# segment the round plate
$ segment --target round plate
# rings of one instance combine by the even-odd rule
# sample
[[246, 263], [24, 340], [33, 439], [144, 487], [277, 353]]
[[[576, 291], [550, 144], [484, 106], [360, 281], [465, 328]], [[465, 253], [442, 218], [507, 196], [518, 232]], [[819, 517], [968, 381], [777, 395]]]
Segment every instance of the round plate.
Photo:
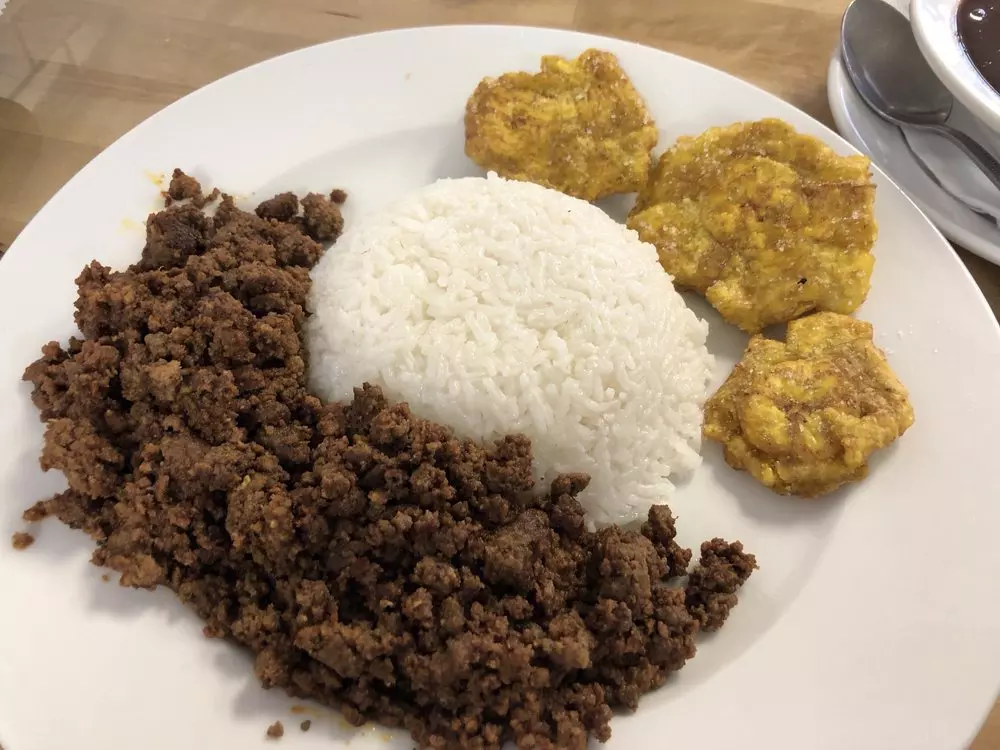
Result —
[[[840, 133], [857, 148], [871, 157], [876, 164], [895, 180], [946, 236], [958, 244], [995, 264], [1000, 265], [1000, 228], [976, 213], [950, 195], [932, 180], [913, 157], [899, 128], [875, 115], [866, 105], [850, 82], [838, 51], [835, 51], [828, 70], [827, 93], [834, 120]], [[956, 168], [976, 169], [972, 162], [962, 157], [963, 161], [956, 163]], [[971, 120], [971, 113], [960, 113]]]
[[[972, 737], [993, 700], [1000, 676], [1000, 601], [994, 596], [1000, 565], [994, 530], [1000, 527], [1000, 472], [994, 471], [995, 425], [1000, 423], [1000, 331], [978, 289], [939, 233], [891, 182], [877, 172], [879, 237], [872, 294], [859, 314], [872, 322], [895, 370], [910, 388], [918, 422], [899, 443], [875, 459], [870, 477], [854, 488], [812, 503], [778, 497], [726, 466], [716, 445], [705, 446], [706, 464], [672, 501], [686, 545], [717, 535], [742, 539], [761, 563], [724, 630], [701, 643], [698, 656], [662, 688], [644, 698], [636, 714], [614, 718], [611, 748], [652, 747], [667, 738], [677, 747], [727, 748], [748, 742], [776, 749], [959, 748]], [[435, 178], [479, 173], [463, 156], [464, 101], [483, 76], [537, 67], [542, 54], [576, 55], [592, 45], [616, 52], [655, 116], [665, 147], [677, 137], [738, 120], [780, 116], [847, 155], [852, 148], [806, 114], [743, 82], [685, 59], [629, 43], [560, 31], [502, 27], [450, 27], [402, 31], [348, 39], [297, 52], [236, 73], [177, 102], [122, 138], [73, 178], [31, 222], [0, 264], [1, 345], [0, 396], [5, 421], [0, 454], [0, 526], [6, 535], [22, 528], [21, 508], [63, 487], [61, 477], [38, 470], [42, 428], [20, 375], [44, 342], [73, 334], [74, 277], [92, 257], [119, 268], [139, 257], [142, 219], [157, 205], [158, 189], [149, 176], [179, 166], [252, 202], [284, 189], [348, 188], [347, 221]], [[0, 741], [9, 750], [160, 750], [264, 747], [264, 729], [275, 720], [298, 721], [286, 696], [258, 688], [247, 655], [228, 644], [203, 639], [199, 622], [165, 591], [137, 592], [101, 582], [101, 571], [88, 565], [89, 540], [51, 521], [26, 553], [0, 543], [0, 582], [4, 614], [0, 640]], [[413, 746], [404, 737], [371, 727], [356, 733], [317, 708], [311, 733], [284, 739], [302, 748]], [[739, 355], [747, 339], [695, 300], [708, 319], [721, 382]], [[608, 210], [619, 216], [626, 202], [611, 202]]]

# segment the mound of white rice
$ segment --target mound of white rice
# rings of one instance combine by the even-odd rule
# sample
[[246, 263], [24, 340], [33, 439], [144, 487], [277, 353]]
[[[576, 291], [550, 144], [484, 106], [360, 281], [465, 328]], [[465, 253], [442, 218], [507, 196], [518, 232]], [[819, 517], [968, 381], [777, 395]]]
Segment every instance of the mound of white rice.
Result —
[[415, 414], [450, 426], [460, 435], [484, 440], [519, 431], [533, 440], [536, 478], [547, 482], [558, 472], [583, 471], [593, 480], [580, 499], [595, 523], [627, 523], [669, 497], [672, 477], [688, 475], [700, 462], [701, 411], [713, 362], [705, 347], [707, 328], [687, 307], [658, 262], [655, 249], [591, 204], [533, 184], [505, 180], [491, 174], [488, 178], [445, 179], [408, 195], [387, 211], [358, 221], [314, 268], [308, 329], [310, 380], [315, 393], [328, 400], [349, 400], [353, 388], [366, 381], [381, 386], [389, 399], [407, 401]]

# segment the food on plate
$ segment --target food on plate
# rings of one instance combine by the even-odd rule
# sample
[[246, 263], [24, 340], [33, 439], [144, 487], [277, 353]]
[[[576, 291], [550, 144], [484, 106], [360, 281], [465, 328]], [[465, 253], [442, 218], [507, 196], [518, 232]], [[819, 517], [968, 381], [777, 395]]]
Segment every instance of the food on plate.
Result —
[[281, 739], [284, 735], [284, 727], [281, 721], [276, 721], [269, 726], [266, 732], [267, 739]]
[[15, 532], [12, 536], [12, 545], [15, 550], [24, 550], [31, 546], [35, 541], [34, 536], [26, 532]]
[[814, 311], [853, 312], [867, 297], [874, 260], [872, 249], [877, 232], [873, 209], [875, 189], [866, 156], [840, 156], [815, 137], [799, 133], [782, 120], [768, 119], [710, 129], [698, 137], [683, 138], [662, 155], [627, 222], [643, 240], [656, 245], [661, 263], [679, 287], [693, 289], [704, 295], [727, 321], [751, 333]]
[[[323, 252], [286, 196], [250, 214], [224, 196], [212, 217], [189, 201], [150, 216], [141, 260], [120, 273], [94, 262], [79, 275], [76, 321], [84, 337], [47, 345], [25, 374], [46, 427], [42, 465], [65, 473], [70, 488], [24, 513], [32, 523], [50, 515], [91, 535], [98, 545], [92, 561], [119, 572], [122, 586], [169, 588], [205, 621], [205, 636], [226, 638], [251, 650], [261, 683], [338, 708], [353, 725], [372, 719], [407, 730], [421, 749], [500, 748], [509, 740], [524, 748], [587, 748], [588, 738], [607, 739], [612, 708], [630, 708], [695, 654], [695, 636], [723, 624], [757, 562], [738, 542], [707, 541], [685, 584], [691, 553], [677, 544], [674, 518], [665, 504], [644, 508], [641, 529], [589, 528], [579, 497], [590, 481], [584, 473], [556, 473], [541, 488], [535, 483], [531, 440], [518, 433], [487, 441], [463, 439], [365, 383], [342, 401], [322, 401], [307, 390], [307, 354], [303, 337], [311, 268]], [[451, 282], [501, 300], [503, 285], [475, 286], [492, 262], [518, 268], [530, 300], [534, 283], [565, 295], [550, 307], [558, 315], [583, 314], [588, 306], [608, 307], [594, 326], [622, 326], [646, 348], [655, 344], [635, 318], [655, 296], [646, 314], [662, 325], [669, 350], [658, 357], [665, 377], [688, 377], [661, 407], [677, 425], [680, 444], [691, 448], [686, 432], [701, 424], [693, 414], [673, 412], [704, 387], [704, 326], [682, 308], [660, 268], [658, 283], [645, 282], [656, 258], [621, 227], [615, 232], [595, 218], [597, 209], [535, 186], [476, 181], [440, 184], [366, 226], [372, 255], [385, 258], [401, 221], [420, 239], [422, 223], [436, 222], [443, 244], [407, 242], [411, 255], [367, 287], [370, 295], [391, 294], [405, 312], [415, 285], [401, 282], [409, 275], [432, 274], [436, 290], [423, 287], [421, 303], [447, 317], [456, 298], [477, 322], [481, 313]], [[427, 265], [427, 248], [450, 248], [457, 230], [436, 215], [404, 212], [437, 205], [474, 218], [464, 200], [494, 195], [514, 202], [495, 216], [507, 237], [483, 225], [481, 242], [465, 246], [476, 265]], [[596, 241], [622, 268], [611, 287], [545, 268], [575, 260], [555, 254], [556, 236], [581, 245], [582, 258], [594, 263]], [[645, 374], [624, 363], [647, 355], [595, 330], [592, 348], [622, 369], [608, 381], [641, 402]], [[543, 346], [557, 354], [542, 369], [591, 367], [590, 350], [570, 350], [568, 328], [540, 305], [537, 319], [554, 332]], [[543, 350], [524, 325], [510, 346], [530, 357]], [[438, 358], [451, 343], [426, 326], [422, 340]], [[528, 231], [544, 219], [564, 221], [562, 232]], [[547, 409], [539, 383], [519, 396]], [[596, 401], [607, 386], [595, 375], [586, 394]], [[646, 451], [635, 434], [615, 450]], [[397, 346], [384, 329], [369, 346]], [[587, 425], [604, 418], [610, 407], [584, 414]], [[500, 356], [484, 363], [502, 372], [510, 360]], [[565, 389], [568, 410], [578, 410], [575, 391]], [[459, 390], [469, 387], [457, 370], [450, 375]], [[531, 197], [537, 210], [519, 217]], [[317, 276], [329, 287], [329, 264]], [[591, 270], [610, 274], [606, 261]]]
[[217, 188], [212, 190], [208, 195], [204, 195], [200, 181], [195, 178], [186, 174], [182, 170], [174, 168], [167, 190], [162, 193], [165, 205], [169, 207], [175, 202], [186, 201], [196, 208], [202, 208], [218, 199], [220, 192]]
[[705, 405], [704, 436], [724, 444], [726, 461], [734, 468], [745, 470], [775, 492], [812, 498], [867, 476], [869, 456], [892, 443], [912, 425], [915, 416], [905, 388], [890, 368], [883, 354], [874, 344], [871, 324], [835, 313], [818, 313], [788, 323], [785, 343], [754, 335], [732, 374]]
[[290, 222], [298, 215], [300, 207], [298, 196], [290, 192], [284, 192], [262, 202], [256, 207], [255, 212], [260, 218], [267, 220], [274, 220], [280, 222]]
[[675, 479], [687, 477], [700, 464], [701, 412], [714, 364], [705, 347], [707, 325], [690, 311], [658, 264], [655, 249], [593, 205], [533, 184], [493, 176], [440, 181], [409, 194], [385, 211], [360, 219], [314, 269], [307, 328], [311, 388], [325, 400], [345, 400], [359, 382], [377, 383], [391, 400], [407, 401], [415, 412], [477, 440], [490, 440], [509, 433], [525, 433], [533, 442], [537, 480], [546, 483], [560, 472], [586, 471], [593, 480], [579, 498], [594, 521], [622, 523], [644, 517], [649, 507], [668, 498]]
[[344, 224], [340, 206], [346, 199], [346, 192], [336, 189], [329, 199], [317, 193], [308, 194], [300, 201], [295, 194], [288, 192], [279, 194], [259, 204], [255, 212], [260, 218], [280, 222], [289, 222], [300, 226], [304, 233], [316, 241], [323, 242], [334, 240], [342, 233]]
[[690, 573], [685, 591], [686, 608], [699, 624], [701, 631], [714, 632], [722, 627], [734, 606], [738, 603], [737, 593], [756, 567], [755, 557], [744, 552], [741, 542], [730, 543], [717, 538], [702, 543], [700, 551], [700, 562]]
[[657, 144], [658, 132], [643, 101], [613, 54], [591, 48], [573, 60], [551, 55], [542, 57], [540, 73], [514, 72], [483, 80], [467, 102], [465, 118], [465, 153], [478, 165], [508, 178], [534, 182], [586, 200], [594, 200], [611, 194], [634, 192], [646, 184], [651, 164], [651, 149]]
[[334, 191], [329, 198], [316, 193], [309, 193], [302, 200], [302, 217], [292, 220], [299, 222], [304, 232], [310, 237], [320, 242], [328, 242], [339, 237], [343, 230], [344, 222], [339, 205], [347, 198], [342, 191]]

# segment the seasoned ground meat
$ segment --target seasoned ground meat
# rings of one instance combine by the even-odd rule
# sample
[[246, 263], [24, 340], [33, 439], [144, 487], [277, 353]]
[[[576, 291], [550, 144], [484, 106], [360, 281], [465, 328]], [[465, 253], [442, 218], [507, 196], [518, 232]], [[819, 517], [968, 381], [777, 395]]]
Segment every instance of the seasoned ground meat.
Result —
[[642, 525], [641, 533], [652, 542], [657, 552], [663, 559], [667, 566], [666, 577], [680, 576], [685, 575], [691, 558], [691, 551], [678, 545], [675, 540], [676, 534], [675, 520], [669, 508], [665, 505], [651, 507], [647, 522]]
[[281, 721], [277, 721], [268, 727], [265, 735], [270, 739], [279, 739], [283, 737], [284, 733], [284, 727]]
[[[334, 238], [343, 225], [333, 197], [308, 196], [300, 218], [282, 196], [247, 214], [225, 196], [211, 218], [187, 202], [150, 216], [142, 260], [122, 273], [92, 263], [78, 278], [77, 322], [85, 338], [47, 344], [25, 374], [46, 427], [43, 466], [65, 472], [70, 489], [25, 511], [28, 521], [52, 515], [96, 540], [94, 562], [119, 572], [122, 586], [168, 588], [205, 620], [205, 635], [226, 638], [254, 652], [256, 673], [263, 685], [338, 708], [353, 725], [372, 719], [409, 730], [420, 749], [499, 748], [508, 740], [525, 749], [586, 748], [589, 736], [606, 741], [613, 707], [635, 708], [642, 694], [656, 687], [694, 655], [696, 633], [719, 626], [755, 563], [738, 543], [707, 542], [687, 588], [676, 585], [691, 556], [675, 542], [674, 520], [666, 506], [652, 509], [640, 533], [613, 527], [589, 532], [577, 495], [588, 485], [587, 475], [565, 474], [540, 490], [533, 485], [531, 442], [516, 434], [486, 445], [459, 439], [444, 427], [419, 418], [365, 384], [350, 403], [323, 403], [308, 392], [302, 334], [310, 269], [323, 251], [315, 238]], [[181, 180], [178, 195], [202, 192]]]
[[736, 594], [757, 566], [754, 555], [744, 552], [742, 542], [731, 543], [716, 538], [702, 543], [700, 563], [690, 574], [686, 591], [686, 606], [704, 631], [715, 631], [721, 627], [738, 601]]
[[219, 197], [220, 193], [218, 189], [213, 189], [208, 196], [204, 195], [199, 181], [187, 175], [179, 169], [174, 169], [168, 189], [164, 194], [165, 204], [169, 206], [178, 201], [190, 200], [194, 207], [201, 209]]
[[294, 193], [286, 192], [277, 195], [270, 199], [264, 201], [255, 209], [258, 216], [264, 219], [271, 219], [281, 222], [289, 222], [298, 214], [299, 208], [299, 202], [298, 198]]
[[300, 202], [297, 196], [289, 192], [282, 193], [261, 203], [256, 209], [256, 213], [260, 218], [281, 223], [295, 223], [305, 235], [316, 241], [325, 242], [336, 240], [342, 232], [344, 223], [340, 207], [346, 200], [347, 194], [341, 190], [333, 190], [329, 198], [316, 193], [310, 193], [301, 200], [302, 213], [299, 217]]
[[15, 550], [23, 551], [32, 545], [35, 541], [34, 536], [29, 533], [23, 532], [15, 532], [12, 536], [12, 545]]
[[325, 242], [336, 238], [342, 233], [344, 223], [339, 204], [343, 202], [335, 199], [342, 197], [335, 190], [329, 199], [322, 195], [311, 192], [302, 199], [303, 215], [303, 227], [306, 234], [318, 241]]

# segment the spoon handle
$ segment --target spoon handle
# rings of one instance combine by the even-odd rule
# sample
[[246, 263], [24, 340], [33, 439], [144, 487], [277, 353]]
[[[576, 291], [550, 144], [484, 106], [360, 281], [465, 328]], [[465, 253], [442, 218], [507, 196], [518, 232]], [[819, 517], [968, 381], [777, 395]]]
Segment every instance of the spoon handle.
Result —
[[1000, 162], [980, 144], [964, 133], [947, 125], [928, 125], [929, 129], [950, 140], [960, 148], [990, 180], [1000, 191]]
[[972, 205], [964, 198], [952, 190], [932, 169], [917, 150], [913, 146], [902, 127], [897, 125], [897, 129], [911, 157], [918, 165], [927, 177], [941, 190], [954, 200], [995, 227], [1000, 225], [996, 217]]

